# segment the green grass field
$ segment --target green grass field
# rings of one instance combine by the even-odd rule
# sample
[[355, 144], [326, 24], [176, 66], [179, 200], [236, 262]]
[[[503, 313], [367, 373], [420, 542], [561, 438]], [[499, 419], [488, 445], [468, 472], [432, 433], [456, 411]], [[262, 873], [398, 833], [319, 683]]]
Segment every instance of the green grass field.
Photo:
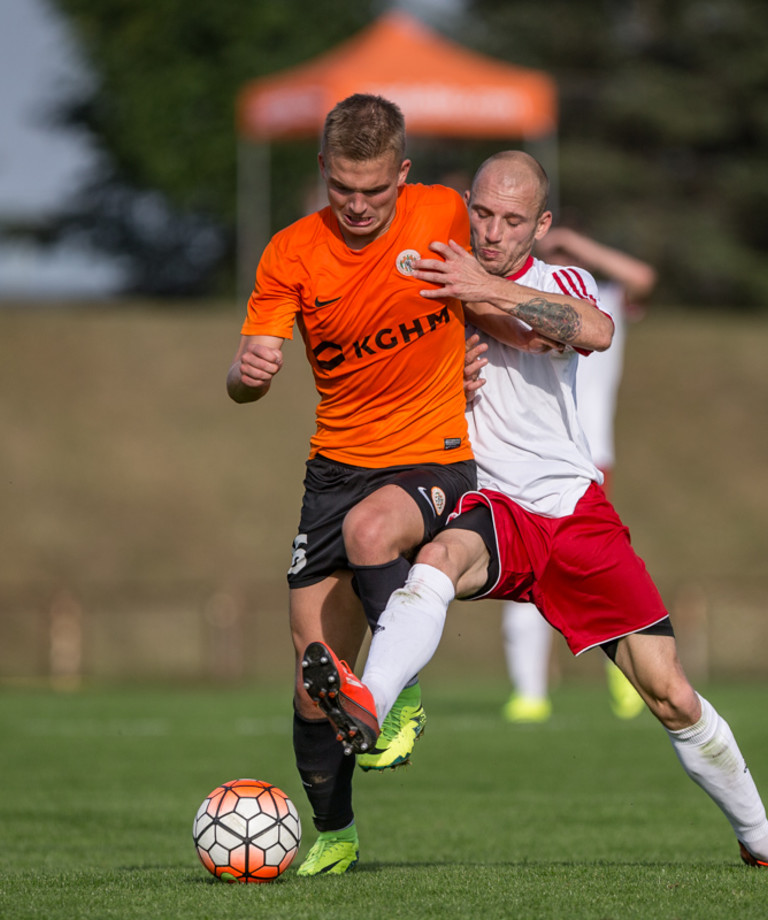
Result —
[[[545, 726], [510, 728], [498, 716], [507, 690], [505, 683], [474, 684], [469, 691], [430, 680], [427, 672], [429, 726], [410, 768], [381, 775], [357, 774], [355, 792], [361, 844], [361, 865], [347, 877], [299, 880], [295, 862], [278, 882], [265, 885], [229, 885], [213, 880], [198, 862], [191, 840], [192, 819], [201, 800], [220, 782], [242, 776], [266, 779], [282, 787], [297, 803], [305, 830], [299, 860], [314, 839], [308, 809], [292, 762], [289, 688], [103, 688], [56, 694], [46, 689], [4, 688], [0, 696], [0, 855], [0, 914], [5, 920], [102, 918], [234, 918], [369, 918], [375, 920], [438, 918], [554, 918], [571, 920], [765, 918], [768, 901], [768, 873], [743, 867], [727, 822], [713, 804], [685, 777], [662, 730], [647, 713], [627, 724], [610, 715], [603, 686], [576, 686], [554, 693], [555, 715]], [[730, 722], [761, 788], [768, 789], [768, 740], [763, 725], [768, 692], [764, 686], [708, 686], [706, 694]]]

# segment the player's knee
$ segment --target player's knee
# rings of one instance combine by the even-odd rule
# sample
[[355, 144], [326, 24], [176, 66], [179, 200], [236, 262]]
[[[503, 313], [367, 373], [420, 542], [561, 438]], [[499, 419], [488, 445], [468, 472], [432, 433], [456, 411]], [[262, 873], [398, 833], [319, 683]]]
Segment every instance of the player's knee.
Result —
[[444, 572], [448, 570], [450, 561], [448, 548], [443, 542], [435, 541], [424, 545], [419, 551], [417, 555], [416, 562], [426, 564], [439, 569]]
[[409, 515], [396, 505], [384, 505], [380, 502], [364, 502], [349, 510], [342, 525], [342, 535], [347, 557], [350, 562], [357, 565], [379, 565], [390, 561], [398, 555], [409, 553], [423, 538], [424, 525], [420, 513]]
[[390, 540], [388, 523], [384, 518], [361, 505], [351, 509], [345, 517], [342, 527], [342, 534], [347, 556], [353, 563], [364, 564], [371, 564], [371, 557], [375, 558], [382, 553], [386, 556], [389, 549]]

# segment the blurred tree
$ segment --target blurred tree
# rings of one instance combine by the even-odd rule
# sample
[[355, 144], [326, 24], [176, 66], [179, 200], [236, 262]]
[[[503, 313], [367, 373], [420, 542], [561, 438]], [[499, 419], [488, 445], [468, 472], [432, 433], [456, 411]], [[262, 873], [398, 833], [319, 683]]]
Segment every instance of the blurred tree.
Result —
[[662, 280], [658, 296], [695, 305], [764, 306], [768, 301], [768, 223], [761, 216], [768, 199], [768, 63], [768, 14], [760, 0], [579, 0], [549, 0], [544, 9], [538, 0], [499, 4], [493, 0], [471, 0], [464, 41], [503, 59], [546, 69], [557, 79], [561, 95], [560, 201], [579, 215], [597, 237], [642, 256], [657, 265]]
[[[236, 153], [234, 118], [236, 94], [245, 81], [305, 61], [350, 36], [373, 17], [364, 5], [332, 0], [280, 0], [245, 3], [240, 0], [51, 0], [68, 19], [92, 78], [84, 95], [64, 100], [56, 117], [64, 124], [87, 131], [102, 153], [101, 165], [72, 199], [71, 207], [54, 228], [56, 235], [83, 234], [104, 250], [122, 255], [130, 263], [133, 291], [164, 295], [220, 291], [234, 283], [233, 252], [235, 211]], [[273, 151], [275, 187], [294, 190], [296, 168], [314, 171], [315, 144], [308, 164], [297, 147]], [[285, 195], [276, 212], [293, 220], [299, 213], [298, 195]]]
[[[768, 65], [768, 18], [761, 0], [550, 0], [544, 7], [539, 0], [467, 0], [451, 4], [454, 13], [431, 22], [464, 44], [504, 60], [550, 71], [559, 83], [562, 110], [560, 134], [560, 200], [603, 240], [641, 255], [658, 266], [662, 280], [658, 297], [693, 304], [760, 306], [768, 303], [768, 224], [760, 216], [768, 200]], [[102, 163], [55, 231], [86, 234], [101, 247], [131, 259], [134, 290], [159, 294], [219, 292], [233, 283], [236, 162], [234, 111], [236, 94], [246, 80], [302, 62], [348, 38], [386, 8], [386, 0], [352, 4], [338, 0], [265, 0], [246, 4], [236, 0], [51, 0], [69, 18], [93, 78], [88, 92], [61, 107], [60, 118], [89, 132], [103, 152]], [[297, 217], [314, 174], [315, 142], [272, 148], [273, 219], [276, 227]], [[451, 143], [431, 157], [419, 149], [415, 179], [434, 180], [434, 165], [445, 171], [477, 163], [476, 154]]]

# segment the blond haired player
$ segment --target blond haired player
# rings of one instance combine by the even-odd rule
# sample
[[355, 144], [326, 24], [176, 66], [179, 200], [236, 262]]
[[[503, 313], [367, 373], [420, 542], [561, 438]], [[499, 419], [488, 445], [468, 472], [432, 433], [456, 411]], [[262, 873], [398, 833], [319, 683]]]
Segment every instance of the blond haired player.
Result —
[[[455, 297], [422, 298], [411, 268], [435, 238], [452, 238], [469, 247], [468, 215], [462, 197], [447, 187], [406, 184], [411, 161], [405, 158], [405, 127], [399, 108], [381, 97], [359, 94], [339, 102], [326, 118], [318, 164], [327, 188], [329, 205], [274, 235], [260, 260], [237, 355], [226, 380], [233, 400], [248, 404], [265, 396], [282, 365], [281, 344], [299, 327], [320, 397], [307, 467], [303, 505], [289, 573], [290, 625], [297, 656], [313, 640], [329, 642], [350, 662], [356, 661], [368, 622], [373, 629], [392, 591], [405, 581], [414, 550], [443, 527], [456, 500], [476, 483], [464, 409], [463, 374], [465, 344], [462, 306]], [[331, 724], [307, 696], [299, 670], [294, 697], [294, 746], [297, 764], [319, 835], [298, 872], [303, 876], [343, 873], [358, 861], [358, 840], [352, 805], [353, 758], [344, 757]], [[411, 674], [377, 746], [357, 758], [366, 769], [382, 769], [406, 762], [425, 721], [418, 683]]]
[[[425, 665], [436, 650], [451, 600], [489, 597], [532, 601], [553, 626], [563, 633], [574, 655], [599, 645], [620, 667], [665, 729], [683, 769], [720, 807], [735, 833], [742, 859], [751, 866], [768, 867], [768, 822], [761, 798], [728, 724], [688, 682], [678, 657], [673, 631], [661, 598], [644, 566], [631, 547], [628, 533], [600, 486], [602, 477], [592, 460], [578, 421], [574, 393], [578, 349], [604, 349], [610, 341], [612, 321], [600, 308], [591, 276], [581, 274], [581, 294], [558, 295], [557, 269], [531, 257], [532, 242], [546, 234], [552, 216], [546, 209], [547, 180], [539, 164], [525, 153], [510, 151], [492, 157], [479, 168], [469, 198], [474, 258], [454, 243], [432, 246], [445, 259], [419, 262], [417, 277], [443, 287], [422, 291], [428, 300], [440, 293], [461, 298], [476, 325], [493, 325], [495, 337], [480, 332], [486, 356], [482, 372], [486, 384], [477, 390], [468, 415], [481, 488], [462, 497], [452, 522], [420, 551], [403, 589], [395, 591], [380, 619], [380, 629], [373, 637], [361, 684], [324, 644], [306, 649], [304, 675], [322, 706], [330, 691], [339, 732], [353, 750], [358, 738], [375, 744], [379, 719], [385, 717], [404, 680]], [[536, 333], [545, 336], [552, 346], [525, 342]]]

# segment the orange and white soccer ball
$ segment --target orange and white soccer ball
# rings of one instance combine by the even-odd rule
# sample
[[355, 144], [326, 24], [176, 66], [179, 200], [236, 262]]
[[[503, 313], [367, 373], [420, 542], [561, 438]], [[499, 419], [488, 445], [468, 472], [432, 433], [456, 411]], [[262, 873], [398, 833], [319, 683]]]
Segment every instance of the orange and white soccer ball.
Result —
[[201, 862], [216, 877], [229, 882], [259, 883], [273, 881], [290, 865], [298, 850], [301, 839], [301, 823], [295, 806], [284, 792], [270, 783], [251, 779], [238, 779], [220, 785], [209, 794], [199, 807], [193, 823], [193, 839]]

